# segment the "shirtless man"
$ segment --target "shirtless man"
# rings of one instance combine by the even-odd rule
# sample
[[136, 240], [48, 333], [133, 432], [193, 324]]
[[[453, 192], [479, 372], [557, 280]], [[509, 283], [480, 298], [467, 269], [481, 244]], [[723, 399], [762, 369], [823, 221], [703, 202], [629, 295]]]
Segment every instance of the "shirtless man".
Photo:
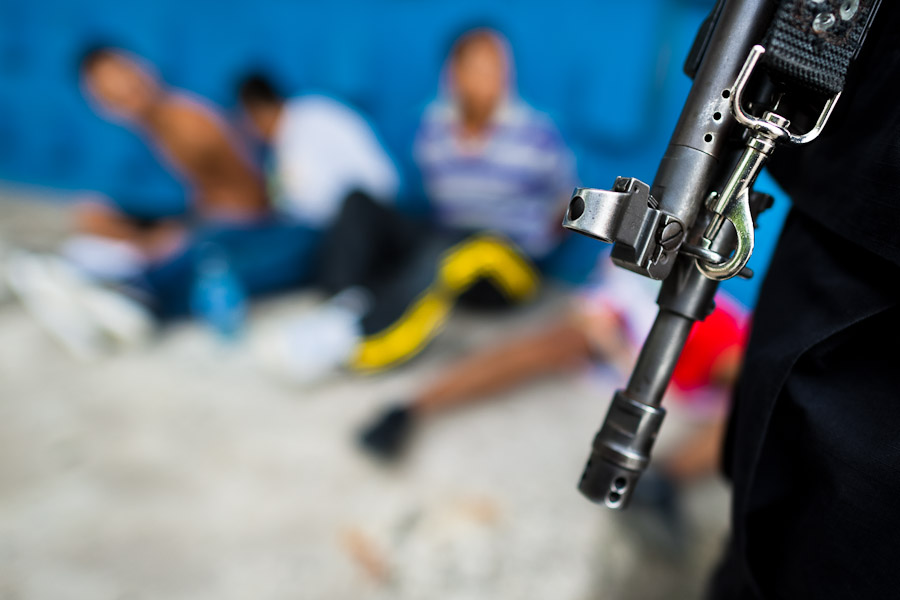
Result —
[[[196, 314], [203, 315], [197, 284], [208, 262], [226, 266], [244, 295], [250, 297], [282, 291], [311, 282], [319, 235], [302, 224], [282, 218], [270, 211], [263, 178], [245, 154], [237, 136], [214, 109], [185, 92], [168, 88], [142, 60], [116, 48], [100, 47], [84, 53], [78, 66], [83, 90], [94, 107], [107, 118], [135, 130], [186, 185], [190, 200], [186, 215], [161, 217], [153, 212], [125, 211], [113, 205], [98, 202], [84, 205], [77, 212], [79, 234], [68, 239], [61, 248], [62, 256], [21, 254], [14, 260], [14, 290], [38, 317], [39, 322], [78, 356], [93, 356], [111, 328], [115, 338], [137, 339], [155, 323]], [[118, 294], [116, 305], [131, 304], [129, 321], [143, 323], [132, 327], [109, 326], [110, 310], [94, 308], [110, 306], [109, 294]], [[90, 302], [70, 302], [76, 290]], [[89, 299], [103, 295], [99, 303]]]
[[[109, 47], [99, 47], [85, 53], [80, 64], [83, 89], [99, 112], [141, 134], [188, 187], [191, 200], [191, 213], [202, 221], [222, 223], [248, 223], [267, 214], [267, 202], [262, 178], [242, 152], [236, 137], [225, 122], [211, 109], [182, 91], [167, 88], [150, 67], [137, 58], [121, 50]], [[149, 226], [104, 205], [90, 205], [81, 211], [78, 222], [85, 233], [133, 243], [152, 259], [167, 251], [178, 228], [174, 223], [162, 221]]]

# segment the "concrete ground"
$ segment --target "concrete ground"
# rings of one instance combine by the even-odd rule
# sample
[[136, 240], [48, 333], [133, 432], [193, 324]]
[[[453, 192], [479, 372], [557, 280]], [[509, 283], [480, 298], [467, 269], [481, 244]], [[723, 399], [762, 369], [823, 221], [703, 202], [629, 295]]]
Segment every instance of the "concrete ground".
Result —
[[[456, 314], [443, 335], [417, 360], [391, 373], [366, 377], [345, 375], [312, 389], [297, 388], [258, 372], [241, 347], [220, 346], [202, 327], [187, 323], [170, 329], [146, 348], [89, 364], [76, 362], [56, 346], [12, 299], [0, 304], [0, 597], [5, 600], [206, 599], [348, 599], [547, 600], [697, 598], [722, 543], [728, 495], [719, 481], [702, 482], [685, 490], [685, 535], [675, 544], [652, 514], [615, 514], [587, 502], [574, 490], [591, 441], [617, 382], [613, 376], [575, 376], [545, 380], [430, 421], [417, 434], [408, 458], [392, 469], [373, 463], [354, 448], [353, 433], [378, 407], [409, 394], [450, 359], [500, 337], [527, 330], [564, 308], [560, 294], [552, 294], [537, 305], [499, 317]], [[64, 214], [56, 206], [0, 200], [0, 240], [8, 245], [51, 245], [65, 229]], [[290, 295], [256, 305], [250, 319], [255, 331], [304, 310], [313, 299]], [[691, 428], [676, 408], [664, 428], [661, 452]]]

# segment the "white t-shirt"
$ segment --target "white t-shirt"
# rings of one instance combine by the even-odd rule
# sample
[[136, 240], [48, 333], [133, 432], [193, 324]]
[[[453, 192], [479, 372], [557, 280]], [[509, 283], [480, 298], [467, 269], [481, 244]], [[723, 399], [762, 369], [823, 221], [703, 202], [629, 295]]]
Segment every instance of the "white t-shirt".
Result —
[[308, 95], [286, 101], [274, 140], [275, 182], [275, 201], [280, 210], [302, 222], [316, 228], [325, 228], [335, 219], [345, 197], [354, 190], [360, 190], [381, 201], [393, 201], [397, 194], [399, 179], [396, 167], [366, 120], [350, 108], [326, 96]]

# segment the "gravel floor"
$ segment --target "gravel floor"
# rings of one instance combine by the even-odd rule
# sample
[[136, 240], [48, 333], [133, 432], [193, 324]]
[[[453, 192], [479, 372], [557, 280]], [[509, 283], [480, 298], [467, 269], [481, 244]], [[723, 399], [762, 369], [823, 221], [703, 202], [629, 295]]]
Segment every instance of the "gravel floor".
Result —
[[[392, 373], [371, 377], [342, 376], [313, 389], [299, 389], [260, 374], [241, 348], [220, 347], [200, 326], [184, 325], [170, 329], [146, 349], [90, 364], [78, 363], [59, 350], [11, 299], [0, 306], [0, 599], [96, 600], [113, 599], [485, 599], [698, 598], [724, 534], [727, 497], [723, 484], [710, 480], [686, 490], [686, 535], [679, 549], [661, 542], [651, 517], [612, 514], [583, 500], [574, 489], [591, 439], [617, 381], [585, 376], [547, 380], [429, 422], [418, 434], [408, 459], [390, 470], [371, 462], [353, 447], [353, 432], [378, 406], [407, 394], [449, 359], [499, 336], [525, 330], [562, 309], [562, 299], [554, 295], [537, 305], [499, 318], [461, 314], [454, 317], [444, 335], [416, 361]], [[0, 238], [7, 246], [49, 241], [65, 222], [56, 206], [0, 201]], [[252, 327], [264, 328], [309, 306], [312, 298], [292, 295], [255, 306]], [[663, 450], [691, 427], [675, 409], [664, 430]]]

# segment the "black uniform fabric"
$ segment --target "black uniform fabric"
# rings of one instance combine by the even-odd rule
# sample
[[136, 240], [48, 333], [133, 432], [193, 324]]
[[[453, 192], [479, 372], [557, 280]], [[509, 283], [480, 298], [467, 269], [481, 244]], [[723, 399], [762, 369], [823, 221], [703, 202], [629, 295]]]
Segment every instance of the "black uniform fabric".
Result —
[[900, 544], [900, 387], [897, 376], [900, 332], [900, 106], [896, 93], [900, 74], [900, 29], [897, 3], [884, 3], [856, 68], [850, 74], [844, 97], [824, 136], [804, 149], [777, 151], [771, 168], [796, 205], [785, 226], [757, 306], [743, 373], [736, 390], [724, 455], [724, 469], [734, 484], [732, 541], [709, 593], [714, 600], [762, 598], [900, 598], [900, 571], [896, 565]]
[[900, 596], [900, 571], [896, 567], [900, 525], [900, 390], [897, 380], [896, 342], [900, 333], [900, 267], [840, 237], [795, 210], [788, 219], [761, 295], [731, 416], [725, 451], [725, 468], [734, 485], [731, 556], [717, 579], [713, 599], [783, 598], [891, 598]]
[[768, 168], [791, 197], [796, 207], [838, 234], [861, 245], [868, 250], [900, 265], [900, 2], [883, 2], [858, 60], [851, 69], [844, 93], [822, 135], [806, 146], [785, 146], [775, 152]]

